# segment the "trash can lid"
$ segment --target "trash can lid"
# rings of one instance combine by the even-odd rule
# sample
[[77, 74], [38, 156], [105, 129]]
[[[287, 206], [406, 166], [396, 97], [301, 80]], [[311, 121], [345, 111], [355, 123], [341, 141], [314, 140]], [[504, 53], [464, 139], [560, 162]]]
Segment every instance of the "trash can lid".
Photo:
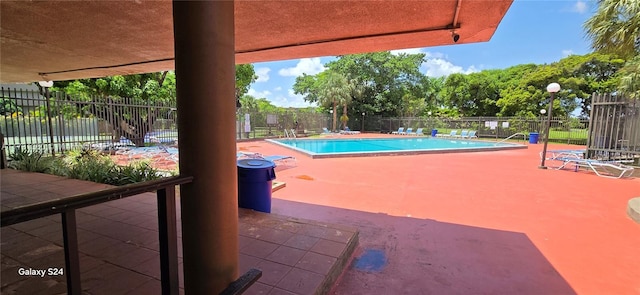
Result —
[[275, 164], [271, 161], [263, 159], [242, 159], [237, 161], [237, 163], [238, 167], [246, 169], [258, 169], [271, 168], [275, 166]]

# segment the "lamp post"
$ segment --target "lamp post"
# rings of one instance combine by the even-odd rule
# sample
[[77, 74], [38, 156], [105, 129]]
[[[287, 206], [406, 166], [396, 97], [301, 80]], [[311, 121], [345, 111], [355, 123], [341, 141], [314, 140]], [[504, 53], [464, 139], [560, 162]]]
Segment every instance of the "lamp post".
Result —
[[545, 109], [541, 109], [540, 112], [540, 120], [539, 124], [538, 131], [540, 134], [540, 136], [542, 136], [543, 126], [542, 126], [544, 122], [543, 116], [546, 114], [546, 110]]
[[361, 132], [364, 132], [364, 126], [365, 112], [362, 112], [362, 125]]
[[48, 126], [49, 135], [50, 139], [51, 149], [52, 156], [55, 156], [55, 152], [54, 139], [52, 124], [51, 116], [50, 99], [49, 88], [53, 86], [53, 82], [51, 81], [39, 81], [38, 84], [45, 89], [45, 105], [47, 110]]
[[[541, 159], [541, 163], [539, 167], [541, 169], [548, 169], [545, 165], [546, 154], [549, 137], [550, 126], [554, 96], [561, 88], [559, 84], [554, 82], [555, 83], [551, 83], [547, 86], [547, 90], [550, 94], [550, 98], [549, 105], [547, 113], [547, 119], [545, 131], [545, 135], [542, 155]], [[542, 111], [541, 112], [543, 115]]]
[[330, 127], [332, 132], [336, 130], [333, 129], [335, 129], [333, 123], [333, 110], [331, 110], [333, 109], [329, 110], [330, 116]]

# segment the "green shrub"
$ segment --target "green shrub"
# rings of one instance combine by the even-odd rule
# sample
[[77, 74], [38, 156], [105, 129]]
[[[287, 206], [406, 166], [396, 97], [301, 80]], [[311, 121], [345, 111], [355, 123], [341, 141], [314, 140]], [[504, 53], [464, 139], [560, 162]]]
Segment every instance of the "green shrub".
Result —
[[69, 151], [66, 155], [57, 157], [45, 157], [43, 152], [35, 151], [30, 151], [16, 148], [11, 157], [10, 167], [16, 169], [25, 171], [46, 173], [83, 180], [113, 185], [122, 185], [158, 179], [162, 177], [161, 173], [148, 162], [143, 161], [132, 163], [126, 166], [117, 166], [110, 157], [102, 154], [96, 150], [86, 149]]
[[158, 179], [162, 176], [157, 169], [152, 167], [149, 163], [144, 161], [132, 163], [126, 166], [118, 166], [115, 172], [117, 172], [112, 180], [114, 185], [123, 185], [133, 183], [141, 182]]
[[46, 173], [49, 171], [52, 161], [52, 157], [45, 157], [43, 152], [37, 151], [30, 151], [26, 149], [19, 148], [15, 148], [13, 153], [10, 158], [10, 161], [8, 165], [11, 168], [31, 172]]
[[69, 166], [68, 176], [72, 178], [108, 184], [112, 184], [117, 177], [117, 165], [108, 157], [92, 151], [83, 151], [77, 156], [71, 156], [66, 160], [70, 167]]

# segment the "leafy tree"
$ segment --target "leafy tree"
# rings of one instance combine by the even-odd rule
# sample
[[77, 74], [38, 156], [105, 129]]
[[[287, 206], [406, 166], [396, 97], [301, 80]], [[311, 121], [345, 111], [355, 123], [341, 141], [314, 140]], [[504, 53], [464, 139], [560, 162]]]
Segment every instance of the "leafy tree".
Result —
[[459, 73], [455, 73], [448, 76], [445, 82], [442, 92], [447, 106], [458, 116], [462, 115], [463, 116], [473, 108], [473, 101], [469, 89], [467, 75]]
[[[116, 76], [68, 81], [55, 82], [53, 90], [63, 90], [68, 96], [87, 101], [94, 101], [94, 105], [79, 104], [74, 108], [55, 111], [67, 118], [82, 115], [89, 115], [98, 117], [108, 122], [113, 130], [114, 140], [118, 140], [122, 135], [138, 146], [144, 145], [144, 137], [151, 129], [157, 119], [166, 117], [171, 108], [156, 107], [151, 104], [175, 104], [176, 94], [176, 77], [173, 71], [160, 72], [123, 76]], [[236, 100], [247, 93], [250, 86], [257, 78], [252, 64], [236, 65]], [[54, 99], [53, 103], [54, 107], [56, 103]]]
[[158, 118], [162, 118], [163, 112], [168, 112], [169, 108], [160, 108], [150, 103], [162, 102], [167, 103], [175, 101], [175, 76], [173, 72], [162, 72], [123, 76], [116, 76], [70, 81], [56, 82], [54, 86], [65, 91], [68, 95], [78, 99], [93, 101], [90, 105], [78, 103], [77, 108], [78, 113], [87, 112], [92, 115], [102, 119], [109, 123], [113, 131], [114, 140], [118, 140], [122, 136], [132, 141], [136, 146], [144, 146], [144, 138]]
[[0, 115], [5, 115], [20, 112], [22, 112], [22, 108], [17, 105], [15, 101], [15, 100], [7, 98], [2, 97], [1, 99], [0, 97]]
[[616, 54], [624, 58], [630, 58], [640, 53], [640, 0], [597, 0], [598, 7], [593, 16], [584, 23], [586, 34], [591, 40], [592, 46], [595, 50], [610, 53]]
[[258, 77], [255, 72], [254, 68], [252, 64], [243, 64], [239, 65], [236, 65], [236, 78], [235, 76], [236, 86], [235, 90], [236, 94], [236, 98], [240, 98], [244, 96], [248, 91], [250, 86]]
[[405, 90], [410, 89], [407, 85], [415, 85], [421, 82], [424, 75], [419, 71], [419, 67], [425, 60], [425, 54], [406, 54], [394, 55], [389, 52], [376, 52], [341, 56], [336, 60], [326, 64], [329, 69], [340, 73], [349, 78], [356, 78], [361, 88], [361, 96], [354, 99], [351, 104], [352, 110], [358, 112], [364, 111], [385, 116], [399, 116], [399, 105]]
[[[424, 97], [428, 94], [430, 98], [436, 98], [438, 91], [433, 91], [423, 74], [419, 72], [419, 67], [424, 61], [425, 54], [407, 54], [393, 55], [389, 52], [370, 53], [339, 56], [337, 60], [326, 64], [328, 70], [316, 75], [303, 75], [296, 78], [293, 88], [295, 93], [304, 95], [304, 99], [309, 102], [317, 102], [323, 107], [343, 105], [343, 115], [365, 112], [369, 114], [377, 114], [385, 116], [398, 116], [401, 112], [401, 101], [406, 91], [411, 91], [415, 97]], [[336, 122], [337, 113], [334, 106], [334, 115], [333, 122]]]

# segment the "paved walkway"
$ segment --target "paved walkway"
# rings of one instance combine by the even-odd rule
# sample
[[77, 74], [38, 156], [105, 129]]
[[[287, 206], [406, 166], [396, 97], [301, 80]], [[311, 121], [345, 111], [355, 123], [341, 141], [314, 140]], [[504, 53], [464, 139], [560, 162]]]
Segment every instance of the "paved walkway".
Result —
[[[352, 227], [262, 213], [241, 209], [239, 218], [240, 266], [241, 274], [252, 268], [262, 269], [264, 275], [248, 290], [247, 294], [326, 294], [343, 270], [357, 243], [357, 230]], [[160, 268], [158, 252], [157, 211], [155, 194], [148, 193], [81, 209], [77, 213], [82, 285], [83, 291], [87, 294], [160, 294]], [[53, 273], [64, 268], [64, 259], [60, 216], [56, 215], [2, 228], [1, 235], [2, 270], [1, 274], [2, 294], [66, 294], [65, 274], [40, 277], [20, 276], [19, 269], [52, 269]], [[103, 189], [109, 186], [94, 183], [62, 178], [44, 174], [28, 173], [12, 170], [1, 170], [2, 210], [36, 202]], [[179, 241], [180, 288], [183, 288], [182, 267], [182, 249]], [[178, 237], [181, 237], [181, 226], [178, 220]]]

